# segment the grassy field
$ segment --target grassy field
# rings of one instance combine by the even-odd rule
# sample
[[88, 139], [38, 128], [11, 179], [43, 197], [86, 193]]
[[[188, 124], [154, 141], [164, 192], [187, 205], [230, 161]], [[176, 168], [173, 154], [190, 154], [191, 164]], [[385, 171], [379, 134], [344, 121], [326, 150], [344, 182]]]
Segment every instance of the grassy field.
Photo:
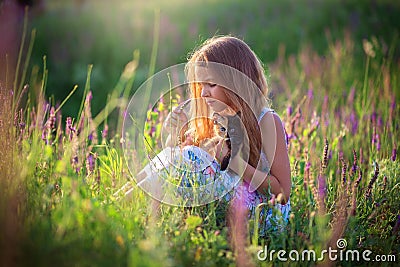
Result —
[[[134, 84], [136, 73], [129, 68], [120, 68], [121, 77], [114, 89], [109, 92], [107, 104], [92, 113], [91, 104], [98, 96], [91, 82], [94, 74], [91, 68], [76, 71], [86, 77], [82, 98], [78, 104], [70, 103], [70, 99], [60, 105], [45, 94], [47, 80], [53, 73], [46, 65], [41, 67], [40, 73], [25, 86], [25, 81], [17, 79], [14, 87], [1, 87], [0, 140], [0, 261], [2, 266], [229, 266], [235, 266], [235, 256], [227, 241], [227, 228], [218, 224], [225, 216], [219, 213], [219, 202], [191, 209], [161, 205], [159, 216], [154, 216], [151, 198], [133, 183], [133, 195], [131, 200], [121, 200], [112, 195], [131, 178], [123, 154], [119, 128], [112, 129], [107, 125], [121, 125], [122, 116], [117, 117], [119, 121], [111, 123], [107, 115], [113, 113], [122, 114]], [[256, 235], [250, 236], [247, 250], [255, 266], [310, 266], [321, 263], [340, 266], [373, 265], [377, 262], [343, 260], [329, 261], [280, 261], [275, 253], [272, 259], [259, 260], [256, 253], [267, 246], [269, 251], [314, 250], [319, 255], [323, 249], [337, 249], [337, 239], [346, 239], [347, 250], [372, 251], [371, 260], [377, 255], [394, 255], [396, 261], [379, 262], [384, 266], [395, 266], [400, 260], [400, 171], [398, 158], [400, 131], [400, 96], [398, 48], [398, 40], [395, 34], [389, 43], [372, 36], [360, 41], [349, 33], [337, 38], [327, 39], [326, 50], [304, 45], [296, 51], [289, 53], [282, 48], [274, 59], [269, 60], [271, 95], [275, 108], [285, 123], [290, 142], [289, 149], [293, 185], [291, 197], [292, 211], [289, 223], [282, 232], [271, 231], [264, 240]], [[149, 124], [158, 127], [165, 111], [152, 112]], [[156, 140], [160, 136], [149, 127], [145, 134]], [[76, 110], [77, 116], [64, 115], [63, 109]], [[25, 64], [22, 60], [18, 72], [23, 72]], [[254, 39], [255, 50], [259, 43]], [[146, 159], [136, 159], [140, 164]]]

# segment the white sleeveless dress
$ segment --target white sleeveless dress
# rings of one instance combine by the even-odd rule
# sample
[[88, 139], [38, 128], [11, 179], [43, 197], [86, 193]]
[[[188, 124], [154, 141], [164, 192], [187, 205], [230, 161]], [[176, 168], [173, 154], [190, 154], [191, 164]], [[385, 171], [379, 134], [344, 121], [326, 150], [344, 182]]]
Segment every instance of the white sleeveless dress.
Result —
[[[220, 164], [215, 160], [206, 152], [200, 148], [195, 146], [186, 146], [182, 149], [174, 148], [179, 157], [161, 160], [164, 151], [159, 154], [158, 157], [152, 160], [152, 169], [158, 169], [158, 173], [162, 172], [162, 167], [153, 167], [159, 165], [158, 161], [173, 162], [177, 171], [175, 176], [180, 176], [179, 185], [181, 189], [179, 193], [180, 197], [184, 198], [187, 203], [198, 203], [198, 201], [193, 201], [193, 199], [205, 198], [218, 201], [223, 204], [235, 200], [239, 200], [249, 209], [248, 219], [254, 226], [258, 217], [258, 226], [259, 236], [265, 236], [267, 229], [278, 230], [282, 229], [286, 224], [288, 220], [290, 212], [290, 199], [283, 205], [278, 203], [271, 207], [268, 203], [271, 198], [269, 193], [261, 193], [256, 190], [253, 191], [249, 189], [249, 184], [242, 179], [235, 173], [230, 170], [221, 171]], [[260, 155], [261, 166], [261, 170], [267, 173], [269, 172], [269, 163], [263, 150]], [[205, 190], [201, 191], [201, 196], [193, 194], [192, 187], [200, 187], [205, 185]], [[275, 111], [265, 107], [258, 118], [258, 123], [266, 113]], [[182, 170], [187, 169], [190, 165], [190, 172], [185, 172], [182, 176]], [[249, 228], [252, 233], [254, 228]], [[287, 143], [286, 131], [285, 138]]]

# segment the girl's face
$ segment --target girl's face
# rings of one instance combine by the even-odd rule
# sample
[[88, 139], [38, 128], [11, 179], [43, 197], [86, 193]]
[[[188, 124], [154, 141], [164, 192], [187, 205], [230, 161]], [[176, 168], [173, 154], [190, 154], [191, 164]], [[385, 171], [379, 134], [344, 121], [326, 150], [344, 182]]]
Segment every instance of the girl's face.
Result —
[[229, 106], [230, 102], [226, 95], [226, 89], [215, 82], [217, 80], [213, 77], [211, 72], [206, 69], [208, 68], [202, 67], [196, 67], [195, 72], [196, 81], [198, 81], [202, 87], [201, 96], [205, 98], [207, 104], [212, 110], [216, 112], [220, 112], [224, 110]]

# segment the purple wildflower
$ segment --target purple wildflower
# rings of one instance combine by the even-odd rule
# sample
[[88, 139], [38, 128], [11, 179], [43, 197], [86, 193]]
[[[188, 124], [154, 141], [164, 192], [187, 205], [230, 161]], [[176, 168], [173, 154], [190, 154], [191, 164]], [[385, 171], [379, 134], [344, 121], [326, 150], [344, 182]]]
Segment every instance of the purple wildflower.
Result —
[[323, 175], [319, 175], [318, 178], [318, 194], [321, 201], [324, 201], [327, 193], [326, 180], [324, 176]]
[[66, 131], [66, 136], [68, 136], [70, 141], [72, 140], [74, 132], [75, 133], [76, 133], [76, 129], [77, 128], [73, 127], [72, 123], [72, 119], [71, 117], [67, 117], [66, 122], [66, 126], [65, 133]]
[[91, 132], [88, 136], [88, 141], [90, 141], [90, 143], [93, 139], [93, 132]]
[[350, 93], [348, 97], [348, 105], [351, 106], [352, 106], [354, 101], [355, 95], [355, 89], [356, 88], [352, 87]]
[[359, 176], [355, 183], [355, 185], [357, 188], [360, 183], [362, 179], [362, 171], [363, 170], [359, 169]]
[[96, 172], [96, 178], [95, 179], [97, 187], [98, 186], [100, 186], [101, 179], [99, 167], [98, 169], [97, 167]]
[[42, 132], [42, 136], [41, 137], [43, 141], [44, 141], [47, 146], [49, 143], [47, 136], [47, 130], [45, 127]]
[[287, 134], [287, 136], [288, 140], [295, 139], [296, 139], [296, 136], [292, 134]]
[[362, 146], [361, 148], [360, 146], [359, 156], [360, 154], [359, 159], [359, 161], [360, 165], [364, 163], [363, 152]]
[[290, 104], [287, 108], [287, 115], [290, 116], [292, 115], [293, 111], [293, 109], [291, 105]]
[[374, 162], [374, 165], [375, 169], [374, 174], [370, 182], [369, 182], [365, 196], [366, 198], [370, 198], [372, 190], [372, 187], [373, 185], [377, 179], [379, 174], [379, 166], [377, 162]]
[[106, 123], [105, 122], [104, 127], [102, 133], [102, 138], [105, 139], [107, 138], [108, 132], [108, 124]]
[[307, 162], [305, 166], [305, 172], [308, 172], [310, 170], [311, 164], [310, 162]]
[[351, 170], [352, 175], [354, 175], [356, 172], [358, 167], [357, 165], [358, 157], [357, 159], [357, 154], [354, 148], [353, 151], [353, 164]]
[[325, 139], [325, 142], [323, 156], [322, 167], [324, 170], [327, 166], [328, 160], [328, 154], [329, 144], [327, 139]]
[[395, 95], [394, 97], [393, 95], [391, 104], [390, 108], [391, 110], [395, 110], [396, 106]]
[[80, 171], [80, 167], [78, 163], [79, 163], [79, 160], [77, 155], [75, 155], [72, 159], [72, 165], [75, 169], [76, 173], [79, 173]]
[[378, 117], [377, 124], [378, 129], [381, 129], [383, 124], [383, 121], [382, 116], [379, 115]]
[[314, 97], [313, 92], [313, 88], [309, 88], [307, 95], [308, 99], [312, 100]]
[[395, 148], [393, 148], [392, 153], [391, 160], [394, 161], [396, 160], [397, 154], [397, 149]]
[[[42, 131], [42, 140], [44, 140], [46, 145], [50, 143], [50, 140], [52, 131], [55, 127], [56, 119], [55, 115], [55, 111], [54, 107], [51, 107], [49, 114], [49, 117], [46, 122]], [[46, 110], [49, 105], [47, 103]]]
[[93, 97], [91, 89], [89, 92], [88, 90], [88, 93], [86, 97], [86, 101], [87, 101], [89, 105], [90, 103], [90, 102], [92, 99]]
[[324, 97], [323, 106], [326, 107], [328, 106], [328, 99], [329, 101], [328, 95], [325, 95]]
[[376, 138], [375, 140], [376, 134], [376, 130], [374, 126], [373, 131], [371, 142], [371, 145], [374, 145], [376, 142]]
[[94, 170], [95, 166], [95, 159], [96, 157], [91, 153], [89, 153], [86, 159], [86, 166], [88, 175], [92, 174]]
[[346, 179], [347, 165], [343, 159], [343, 158], [341, 159], [342, 167], [341, 175], [342, 179], [342, 183], [344, 184], [346, 183]]
[[73, 162], [71, 163], [75, 164], [78, 164], [78, 156], [74, 156], [73, 158]]
[[49, 127], [50, 129], [54, 129], [55, 127], [56, 119], [55, 112], [55, 108], [52, 106], [50, 110], [48, 122], [49, 123]]
[[381, 145], [380, 138], [379, 134], [376, 134], [376, 147], [378, 151], [380, 151]]
[[69, 136], [71, 131], [72, 123], [72, 119], [71, 117], [67, 117], [66, 119], [66, 123], [65, 132], [67, 136]]
[[352, 111], [352, 113], [350, 115], [350, 121], [352, 134], [356, 134], [358, 129], [358, 120], [354, 111]]
[[306, 189], [308, 184], [310, 172], [311, 164], [308, 160], [305, 166], [304, 172], [304, 176], [303, 180], [304, 186], [303, 184], [305, 191]]
[[376, 121], [377, 114], [375, 111], [371, 114], [370, 119], [373, 125], [375, 125]]

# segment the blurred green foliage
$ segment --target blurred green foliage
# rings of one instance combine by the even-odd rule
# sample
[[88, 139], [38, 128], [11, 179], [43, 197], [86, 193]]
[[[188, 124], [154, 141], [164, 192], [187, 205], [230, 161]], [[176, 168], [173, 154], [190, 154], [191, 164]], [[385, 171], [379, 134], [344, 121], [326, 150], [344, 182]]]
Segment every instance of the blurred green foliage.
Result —
[[91, 0], [73, 1], [60, 1], [42, 1], [40, 8], [33, 6], [30, 26], [37, 29], [37, 34], [31, 64], [39, 66], [43, 64], [43, 55], [47, 55], [47, 64], [49, 71], [47, 96], [54, 95], [59, 102], [67, 96], [74, 84], [78, 84], [79, 88], [69, 101], [69, 105], [64, 108], [64, 114], [76, 117], [79, 104], [82, 98], [88, 64], [94, 64], [92, 75], [93, 109], [94, 115], [103, 107], [109, 94], [117, 82], [125, 65], [132, 60], [132, 53], [137, 48], [140, 52], [141, 56], [133, 91], [147, 78], [150, 61], [156, 10], [160, 10], [160, 26], [159, 47], [157, 56], [156, 71], [178, 63], [184, 62], [192, 50], [203, 41], [214, 35], [231, 34], [242, 38], [251, 46], [266, 65], [275, 60], [283, 50], [285, 55], [296, 54], [304, 45], [309, 45], [319, 54], [325, 53], [331, 40], [340, 40], [348, 31], [357, 45], [354, 50], [355, 58], [359, 58], [358, 66], [363, 66], [361, 39], [376, 36], [389, 47], [395, 33], [400, 29], [400, 20], [395, 18], [400, 11], [400, 4], [396, 1], [333, 1], [310, 0], [254, 1], [225, 0], [189, 1], [178, 0], [164, 1], [95, 1]]

